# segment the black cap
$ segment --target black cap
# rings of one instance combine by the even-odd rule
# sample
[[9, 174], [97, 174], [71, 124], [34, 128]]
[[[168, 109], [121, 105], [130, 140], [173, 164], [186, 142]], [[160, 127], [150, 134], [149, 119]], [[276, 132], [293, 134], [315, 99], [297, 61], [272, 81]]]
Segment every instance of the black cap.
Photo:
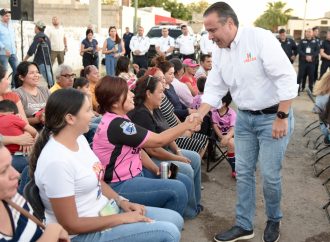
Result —
[[3, 16], [7, 14], [7, 13], [11, 13], [11, 11], [7, 9], [4, 8], [0, 10], [0, 15]]

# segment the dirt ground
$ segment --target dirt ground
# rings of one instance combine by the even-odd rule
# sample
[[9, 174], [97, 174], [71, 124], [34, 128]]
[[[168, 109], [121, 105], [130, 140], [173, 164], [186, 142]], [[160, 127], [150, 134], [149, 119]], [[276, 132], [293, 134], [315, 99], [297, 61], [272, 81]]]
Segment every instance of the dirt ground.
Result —
[[[282, 209], [284, 215], [281, 226], [281, 242], [330, 242], [330, 224], [322, 207], [330, 199], [321, 183], [330, 175], [330, 171], [318, 178], [314, 177], [312, 165], [313, 161], [312, 155], [313, 153], [312, 147], [306, 148], [306, 144], [308, 137], [303, 138], [302, 136], [305, 126], [311, 121], [316, 120], [316, 116], [310, 112], [313, 106], [305, 91], [302, 95], [296, 98], [293, 104], [295, 119], [295, 129], [287, 150], [282, 172], [283, 178], [283, 186]], [[215, 234], [229, 228], [234, 224], [235, 214], [235, 182], [230, 176], [230, 169], [227, 163], [223, 162], [212, 171], [206, 174], [206, 165], [203, 166], [202, 181], [205, 188], [202, 192], [202, 203], [205, 209], [195, 220], [186, 220], [181, 242], [201, 242], [212, 241]], [[265, 214], [263, 197], [259, 174], [257, 174], [257, 205], [255, 221], [255, 237], [249, 242], [258, 242], [262, 241], [262, 234], [265, 227], [266, 218]], [[317, 137], [319, 131], [317, 130], [310, 133], [309, 137]], [[330, 157], [325, 161], [329, 163]]]

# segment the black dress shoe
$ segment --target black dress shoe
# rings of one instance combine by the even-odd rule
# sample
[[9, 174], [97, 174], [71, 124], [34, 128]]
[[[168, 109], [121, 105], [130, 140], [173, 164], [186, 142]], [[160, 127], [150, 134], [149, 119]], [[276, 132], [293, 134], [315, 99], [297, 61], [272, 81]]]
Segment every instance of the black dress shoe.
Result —
[[234, 242], [240, 240], [246, 240], [250, 239], [254, 237], [254, 233], [253, 230], [245, 230], [242, 228], [238, 226], [233, 226], [232, 228], [225, 232], [218, 234], [214, 237], [214, 240], [218, 242]]
[[265, 242], [275, 242], [279, 241], [280, 235], [280, 222], [276, 222], [268, 220], [267, 223], [266, 227], [264, 231], [263, 240]]

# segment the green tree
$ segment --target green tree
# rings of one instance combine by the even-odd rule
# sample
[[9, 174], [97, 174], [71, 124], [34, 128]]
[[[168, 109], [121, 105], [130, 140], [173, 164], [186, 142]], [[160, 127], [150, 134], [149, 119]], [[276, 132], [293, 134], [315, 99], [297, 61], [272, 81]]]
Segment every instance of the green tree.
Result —
[[286, 25], [288, 21], [291, 16], [291, 12], [293, 11], [291, 8], [285, 9], [286, 3], [279, 1], [277, 2], [268, 2], [267, 5], [267, 9], [262, 15], [258, 17], [254, 23], [255, 26], [267, 29], [272, 31], [273, 32], [277, 32], [278, 28], [278, 26], [285, 25]]
[[188, 4], [187, 8], [189, 9], [189, 12], [194, 13], [192, 12], [199, 13], [204, 13], [205, 10], [209, 7], [209, 3], [207, 1], [201, 0], [201, 1], [193, 3]]

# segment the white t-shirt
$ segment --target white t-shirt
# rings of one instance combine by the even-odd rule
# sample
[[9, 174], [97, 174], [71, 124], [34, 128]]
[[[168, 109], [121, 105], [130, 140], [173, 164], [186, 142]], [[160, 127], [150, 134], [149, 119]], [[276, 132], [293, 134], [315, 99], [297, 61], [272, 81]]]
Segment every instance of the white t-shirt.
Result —
[[64, 51], [65, 47], [64, 44], [64, 40], [65, 34], [64, 30], [62, 26], [60, 26], [57, 28], [56, 28], [53, 26], [51, 26], [46, 32], [46, 33], [50, 40], [51, 44], [51, 50], [56, 51]]
[[[170, 47], [175, 47], [175, 42], [173, 38], [169, 36], [165, 38], [163, 36], [159, 38], [157, 42], [156, 47], [160, 47], [160, 51], [163, 52], [167, 51]], [[166, 53], [166, 56], [168, 56], [172, 54], [173, 53]]]
[[202, 54], [209, 54], [213, 51], [211, 50], [216, 47], [216, 45], [213, 41], [209, 39], [209, 34], [207, 33], [203, 35], [202, 36], [200, 42], [200, 47]]
[[195, 50], [196, 40], [194, 36], [192, 35], [188, 35], [186, 36], [182, 34], [176, 40], [176, 44], [178, 49], [179, 47], [179, 52], [182, 54], [187, 55], [194, 54]]
[[99, 216], [99, 212], [106, 204], [108, 200], [105, 196], [101, 195], [101, 197], [97, 200], [97, 194], [99, 190], [98, 183], [99, 174], [102, 169], [102, 166], [99, 160], [92, 151], [87, 141], [82, 134], [77, 140], [80, 149], [76, 152], [70, 150], [51, 137], [43, 149], [39, 157], [35, 173], [35, 182], [39, 189], [40, 196], [45, 207], [46, 224], [56, 222], [57, 221], [48, 198], [60, 198], [74, 196], [79, 217], [94, 217]]

